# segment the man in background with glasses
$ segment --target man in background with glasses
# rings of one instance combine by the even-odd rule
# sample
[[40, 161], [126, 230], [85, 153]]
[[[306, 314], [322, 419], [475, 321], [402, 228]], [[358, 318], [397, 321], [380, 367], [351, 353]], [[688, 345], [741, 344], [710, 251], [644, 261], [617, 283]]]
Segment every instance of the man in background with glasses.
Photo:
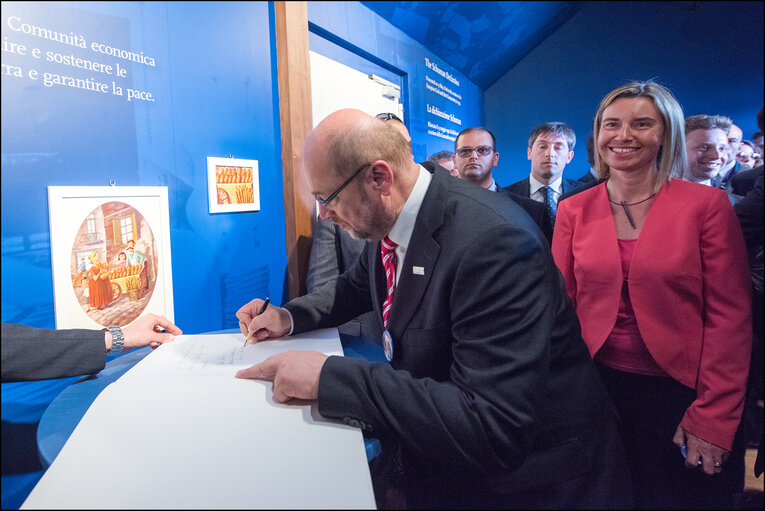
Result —
[[496, 139], [492, 132], [482, 127], [468, 127], [459, 134], [455, 141], [455, 152], [453, 160], [460, 179], [471, 182], [488, 190], [497, 192], [511, 199], [521, 206], [540, 228], [550, 245], [552, 241], [552, 224], [544, 206], [528, 198], [504, 189], [495, 182], [492, 175], [493, 168], [497, 166], [499, 154], [496, 150]]
[[496, 141], [494, 135], [483, 127], [468, 127], [460, 133], [455, 141], [454, 163], [461, 179], [471, 182], [492, 191], [496, 191], [498, 187], [492, 176], [492, 169], [498, 165], [499, 154], [496, 150]]

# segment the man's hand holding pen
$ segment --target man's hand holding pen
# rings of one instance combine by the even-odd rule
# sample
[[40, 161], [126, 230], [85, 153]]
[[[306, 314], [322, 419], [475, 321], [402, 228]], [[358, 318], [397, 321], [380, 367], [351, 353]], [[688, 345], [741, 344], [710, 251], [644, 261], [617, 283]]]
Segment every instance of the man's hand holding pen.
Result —
[[[265, 300], [255, 299], [250, 302], [239, 309], [236, 314], [242, 334], [247, 337], [251, 334], [252, 342], [259, 342], [266, 339], [281, 337], [287, 335], [291, 329], [291, 322], [288, 311], [270, 304]], [[266, 308], [263, 311], [264, 303]]]

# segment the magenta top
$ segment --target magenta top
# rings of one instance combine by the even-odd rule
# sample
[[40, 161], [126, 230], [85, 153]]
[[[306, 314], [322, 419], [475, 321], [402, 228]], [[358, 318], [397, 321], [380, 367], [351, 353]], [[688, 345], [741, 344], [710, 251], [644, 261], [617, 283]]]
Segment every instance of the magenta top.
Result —
[[621, 260], [623, 282], [619, 308], [615, 324], [605, 343], [595, 356], [596, 361], [613, 369], [643, 375], [668, 377], [667, 373], [657, 364], [647, 349], [640, 333], [635, 315], [629, 295], [628, 282], [629, 269], [635, 247], [639, 239], [619, 239], [618, 243]]

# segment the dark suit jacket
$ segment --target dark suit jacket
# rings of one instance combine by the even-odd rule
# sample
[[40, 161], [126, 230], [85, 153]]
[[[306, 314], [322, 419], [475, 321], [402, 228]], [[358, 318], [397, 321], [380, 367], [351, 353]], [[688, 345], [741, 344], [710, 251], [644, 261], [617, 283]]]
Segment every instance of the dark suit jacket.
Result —
[[595, 176], [588, 170], [585, 174], [577, 179], [580, 182], [585, 183], [589, 183], [594, 181], [598, 181], [598, 178]]
[[753, 189], [758, 177], [763, 176], [763, 165], [752, 169], [744, 170], [733, 176], [730, 181], [732, 193], [741, 196], [745, 196]]
[[[542, 233], [520, 206], [471, 184], [436, 171], [420, 208], [391, 310], [389, 327], [394, 345], [392, 364], [371, 364], [354, 358], [328, 357], [319, 380], [318, 409], [323, 416], [341, 419], [382, 440], [384, 453], [400, 446], [408, 506], [415, 508], [455, 507], [630, 507], [627, 473], [609, 400], [580, 335], [578, 323]], [[380, 315], [386, 287], [378, 243], [367, 245], [360, 261], [331, 285], [284, 305], [292, 313], [295, 333], [339, 324], [370, 308]]]
[[568, 192], [562, 193], [559, 197], [558, 201], [558, 205], [560, 205], [560, 202], [566, 199], [583, 191], [598, 185], [603, 182], [607, 181], [607, 178], [600, 179], [595, 179], [586, 183], [583, 183], [583, 185]]
[[105, 336], [104, 331], [82, 329], [60, 330], [40, 329], [22, 325], [2, 323], [2, 340], [0, 347], [2, 354], [2, 382], [28, 381], [69, 377], [96, 373], [105, 368], [106, 355]]
[[432, 173], [437, 172], [444, 172], [449, 173], [448, 170], [437, 163], [426, 160], [419, 163], [421, 165], [432, 174]]
[[[519, 195], [530, 198], [530, 182], [528, 177], [522, 180], [505, 187], [508, 190]], [[583, 186], [583, 182], [563, 177], [562, 180], [562, 184], [561, 195], [565, 194]]]
[[764, 234], [763, 189], [763, 182], [762, 167], [757, 167], [760, 169], [760, 173], [751, 190], [733, 207], [735, 211], [740, 223], [749, 255], [751, 260], [757, 252], [763, 250]]
[[[356, 263], [366, 244], [364, 240], [356, 239], [329, 220], [315, 218], [313, 229], [313, 239], [306, 282], [308, 293], [312, 293], [329, 282], [334, 282], [343, 273]], [[338, 327], [339, 332], [347, 335], [358, 336], [380, 342], [383, 330], [381, 319], [376, 316], [374, 312], [366, 312]]]
[[526, 212], [539, 227], [550, 245], [552, 244], [552, 240], [553, 228], [546, 210], [543, 204], [532, 199], [514, 193], [504, 188], [498, 187], [497, 192], [505, 196], [510, 198], [523, 208]]

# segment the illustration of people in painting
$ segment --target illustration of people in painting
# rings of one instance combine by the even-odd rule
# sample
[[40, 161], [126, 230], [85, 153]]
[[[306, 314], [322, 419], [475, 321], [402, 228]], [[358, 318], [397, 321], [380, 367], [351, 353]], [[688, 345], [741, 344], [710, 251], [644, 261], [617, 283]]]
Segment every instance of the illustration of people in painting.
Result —
[[96, 309], [109, 304], [112, 300], [112, 289], [111, 282], [109, 278], [109, 267], [108, 263], [102, 263], [99, 251], [93, 251], [89, 256], [91, 264], [90, 272], [91, 276], [89, 283], [89, 310]]
[[[79, 306], [89, 319], [101, 325], [127, 325], [142, 313], [151, 300], [156, 284], [157, 250], [152, 230], [146, 218], [132, 206], [122, 202], [110, 201], [96, 207], [85, 217], [76, 233], [72, 245], [70, 264], [74, 294]], [[84, 278], [86, 287], [81, 286]]]
[[127, 264], [127, 256], [126, 252], [122, 251], [118, 254], [118, 259], [114, 266], [116, 268], [126, 268]]
[[83, 308], [86, 312], [90, 310], [89, 301], [89, 278], [86, 276], [81, 279], [82, 292], [80, 296], [80, 303]]
[[135, 251], [135, 241], [131, 238], [127, 243], [127, 266], [138, 266], [143, 264], [146, 258], [142, 252]]

